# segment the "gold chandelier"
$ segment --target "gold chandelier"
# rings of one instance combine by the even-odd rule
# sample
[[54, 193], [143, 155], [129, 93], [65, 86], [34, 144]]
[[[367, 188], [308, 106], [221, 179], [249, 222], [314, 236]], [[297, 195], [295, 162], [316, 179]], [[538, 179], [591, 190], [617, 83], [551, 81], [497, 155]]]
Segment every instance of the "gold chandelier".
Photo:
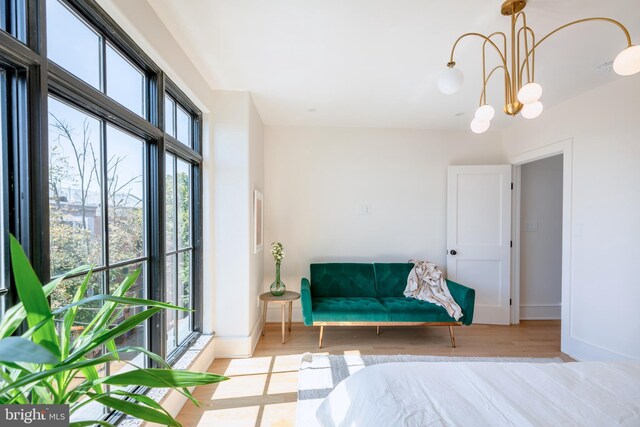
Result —
[[[449, 94], [457, 92], [462, 86], [464, 79], [462, 72], [455, 67], [454, 54], [458, 43], [464, 38], [471, 36], [479, 37], [484, 40], [482, 47], [482, 72], [483, 84], [478, 108], [471, 123], [471, 130], [476, 133], [483, 133], [488, 129], [495, 114], [494, 108], [487, 103], [486, 90], [487, 83], [497, 70], [502, 70], [504, 75], [504, 113], [513, 116], [521, 113], [524, 118], [531, 119], [538, 117], [543, 112], [543, 105], [539, 100], [542, 94], [542, 88], [535, 80], [535, 52], [539, 45], [556, 32], [573, 25], [593, 21], [601, 21], [613, 24], [619, 27], [626, 37], [627, 47], [617, 55], [613, 63], [613, 70], [620, 75], [631, 75], [640, 72], [640, 46], [633, 45], [628, 30], [619, 22], [609, 18], [597, 17], [582, 19], [570, 22], [557, 28], [537, 41], [534, 31], [527, 25], [526, 15], [523, 11], [528, 0], [506, 0], [501, 7], [502, 15], [511, 17], [510, 51], [508, 48], [508, 36], [503, 32], [495, 32], [487, 36], [472, 32], [464, 34], [457, 39], [452, 48], [447, 70], [441, 75], [438, 85], [442, 93]], [[487, 73], [485, 52], [488, 44], [499, 56], [499, 65]]]

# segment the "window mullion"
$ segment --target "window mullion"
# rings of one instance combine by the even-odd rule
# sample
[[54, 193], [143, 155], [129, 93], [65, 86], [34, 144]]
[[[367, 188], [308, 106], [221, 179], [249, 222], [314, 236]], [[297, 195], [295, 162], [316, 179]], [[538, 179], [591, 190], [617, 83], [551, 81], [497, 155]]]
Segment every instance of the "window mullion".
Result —
[[[178, 169], [177, 167], [178, 157], [174, 155], [173, 160], [174, 179], [173, 180], [174, 208], [175, 228], [174, 226], [175, 246], [177, 251], [180, 247], [180, 222], [178, 204], [179, 197], [178, 192]], [[176, 251], [176, 255], [173, 256], [175, 265], [173, 281], [174, 291], [174, 305], [178, 306], [179, 291], [178, 281], [179, 283], [180, 259], [178, 254]], [[174, 348], [177, 348], [179, 343], [178, 335], [179, 329], [179, 317], [178, 313], [175, 309], [173, 315], [175, 320], [173, 341], [174, 343]], [[177, 103], [174, 109], [174, 123], [177, 134], [177, 124], [176, 120]]]
[[177, 155], [172, 158], [174, 175], [172, 184], [174, 188], [173, 189], [173, 211], [174, 209], [173, 215], [175, 219], [175, 224], [173, 232], [175, 241], [175, 247], [176, 251], [180, 249], [179, 233], [180, 227], [180, 220], [178, 214], [179, 214], [178, 203], [179, 196], [178, 195], [178, 187], [177, 182], [178, 180]]
[[109, 262], [110, 258], [109, 249], [109, 210], [108, 187], [108, 167], [107, 132], [107, 126], [106, 121], [101, 120], [100, 132], [101, 132], [100, 138], [101, 170], [100, 172], [101, 178], [100, 186], [102, 202], [102, 210], [103, 220], [102, 229], [103, 259], [102, 261], [107, 271], [105, 272], [106, 282], [106, 289], [103, 288], [103, 292], [108, 293], [109, 273]]
[[107, 92], [107, 74], [106, 43], [106, 38], [103, 36], [101, 36], [100, 49], [101, 49], [100, 56], [100, 86], [102, 91], [106, 96]]

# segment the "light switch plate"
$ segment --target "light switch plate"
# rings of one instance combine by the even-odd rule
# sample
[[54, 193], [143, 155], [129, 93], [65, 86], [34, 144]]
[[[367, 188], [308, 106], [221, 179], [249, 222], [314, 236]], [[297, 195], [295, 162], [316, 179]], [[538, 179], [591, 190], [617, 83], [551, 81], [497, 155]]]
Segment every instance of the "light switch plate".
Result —
[[524, 224], [524, 231], [527, 232], [537, 232], [538, 230], [538, 222], [536, 221], [525, 221]]

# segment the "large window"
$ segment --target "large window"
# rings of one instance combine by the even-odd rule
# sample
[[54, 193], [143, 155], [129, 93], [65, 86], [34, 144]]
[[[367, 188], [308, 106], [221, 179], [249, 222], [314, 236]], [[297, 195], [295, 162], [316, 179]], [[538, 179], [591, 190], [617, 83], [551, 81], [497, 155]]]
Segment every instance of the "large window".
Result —
[[[119, 339], [116, 345], [146, 347], [172, 363], [198, 335], [200, 326], [201, 262], [201, 112], [143, 51], [93, 2], [77, 0], [0, 0], [0, 189], [0, 311], [14, 303], [8, 264], [8, 232], [15, 234], [25, 248], [43, 282], [66, 273], [80, 265], [92, 265], [94, 272], [87, 294], [112, 293], [128, 274], [139, 269], [141, 273], [128, 295], [167, 301], [194, 310], [162, 313]], [[67, 305], [82, 281], [82, 274], [65, 280], [50, 296], [53, 307]], [[131, 363], [141, 366], [154, 366], [144, 354], [122, 353], [122, 360], [100, 367], [100, 374], [112, 373]], [[81, 309], [73, 330], [80, 333], [100, 308], [99, 302]], [[144, 308], [125, 310], [117, 321], [122, 322]], [[94, 416], [102, 407], [87, 405], [85, 416]], [[93, 357], [106, 350], [97, 349]]]
[[10, 34], [14, 37], [23, 42], [26, 41], [26, 0], [0, 0], [0, 29]]
[[7, 247], [8, 229], [7, 225], [8, 209], [8, 177], [6, 176], [7, 166], [6, 161], [8, 156], [7, 152], [8, 142], [7, 127], [8, 121], [7, 110], [8, 110], [7, 87], [7, 74], [4, 69], [0, 69], [0, 163], [0, 187], [2, 191], [0, 198], [0, 318], [4, 312], [7, 302], [6, 300], [9, 288], [9, 284], [7, 266]]
[[21, 238], [28, 234], [19, 228], [15, 219], [19, 211], [25, 207], [25, 201], [19, 196], [24, 187], [19, 180], [19, 172], [23, 157], [17, 148], [25, 142], [24, 128], [26, 109], [26, 76], [25, 69], [18, 64], [13, 63], [0, 56], [0, 188], [3, 192], [0, 196], [0, 319], [5, 310], [13, 304], [16, 293], [12, 292], [9, 254], [9, 232]]
[[[143, 273], [130, 291], [130, 296], [146, 298], [148, 261], [146, 245], [147, 222], [146, 215], [147, 198], [146, 194], [145, 141], [131, 135], [102, 120], [51, 97], [49, 101], [49, 140], [50, 254], [51, 276], [65, 273], [78, 265], [92, 264], [95, 274], [90, 293], [111, 293], [128, 273], [141, 268]], [[72, 299], [81, 280], [70, 280], [62, 283], [52, 294], [52, 305], [57, 308], [65, 305]], [[144, 325], [128, 334], [123, 344], [146, 347], [146, 332]], [[100, 306], [80, 310], [75, 330], [80, 331], [92, 320]], [[144, 364], [135, 353], [124, 353], [122, 359]], [[136, 309], [123, 313], [122, 319], [137, 313]]]
[[66, 70], [96, 89], [106, 94], [124, 106], [142, 117], [146, 117], [146, 77], [143, 71], [131, 61], [113, 45], [69, 7], [59, 0], [47, 0], [47, 39], [48, 57]]
[[[167, 152], [165, 156], [165, 215], [166, 231], [165, 235], [166, 259], [166, 301], [189, 309], [196, 309], [194, 298], [196, 290], [195, 282], [197, 277], [194, 273], [196, 258], [195, 248], [198, 234], [196, 230], [194, 218], [194, 201], [197, 191], [198, 159], [194, 155], [194, 149], [198, 144], [198, 129], [193, 126], [197, 121], [197, 115], [192, 105], [186, 103], [185, 97], [170, 88], [164, 96], [166, 141]], [[169, 353], [184, 345], [193, 332], [194, 320], [190, 311], [174, 311], [166, 312], [166, 348]]]

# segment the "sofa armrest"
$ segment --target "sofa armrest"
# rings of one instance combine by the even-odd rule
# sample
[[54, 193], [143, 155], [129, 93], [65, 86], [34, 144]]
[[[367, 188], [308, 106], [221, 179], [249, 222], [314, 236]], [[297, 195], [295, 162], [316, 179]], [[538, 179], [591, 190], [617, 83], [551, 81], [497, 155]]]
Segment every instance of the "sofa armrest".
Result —
[[301, 302], [304, 325], [308, 326], [312, 326], [313, 322], [312, 315], [312, 305], [311, 286], [309, 280], [305, 278], [302, 278], [301, 283]]
[[462, 310], [463, 316], [461, 320], [463, 324], [468, 325], [472, 324], [475, 302], [475, 290], [452, 281], [447, 280], [447, 285], [451, 294], [454, 299], [460, 306]]

